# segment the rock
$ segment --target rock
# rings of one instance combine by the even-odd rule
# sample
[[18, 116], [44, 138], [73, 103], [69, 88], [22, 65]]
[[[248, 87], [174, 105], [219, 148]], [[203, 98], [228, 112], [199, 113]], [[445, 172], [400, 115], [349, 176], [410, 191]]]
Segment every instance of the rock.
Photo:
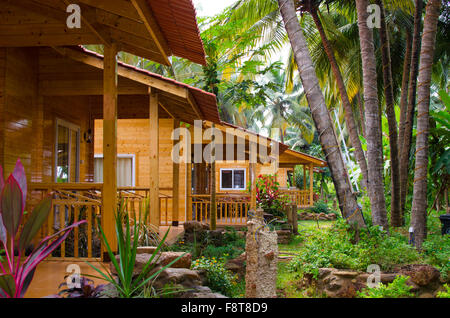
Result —
[[157, 289], [162, 289], [165, 285], [172, 286], [176, 285], [178, 286], [182, 286], [185, 288], [191, 288], [202, 284], [202, 281], [199, 275], [196, 271], [184, 268], [167, 268], [158, 275], [152, 285]]
[[400, 268], [399, 272], [406, 276], [409, 276], [414, 283], [420, 286], [427, 286], [431, 284], [439, 283], [440, 275], [440, 271], [435, 268], [429, 265], [423, 264], [414, 264], [410, 265], [407, 265]]
[[154, 252], [157, 248], [158, 247], [150, 246], [145, 246], [141, 247], [137, 247], [137, 254], [153, 254]]
[[170, 266], [172, 268], [185, 268], [190, 269], [192, 260], [192, 257], [190, 253], [178, 252], [162, 252], [160, 258], [157, 263], [162, 266], [165, 266], [169, 264], [173, 261], [180, 257], [177, 261]]
[[335, 271], [333, 274], [337, 276], [339, 276], [349, 278], [353, 278], [359, 275], [359, 273], [354, 271]]
[[380, 276], [380, 281], [384, 284], [392, 283], [398, 275], [399, 274], [393, 273], [381, 273]]
[[180, 297], [183, 298], [227, 298], [227, 297], [218, 293], [213, 292], [209, 287], [203, 286], [196, 286], [190, 291], [185, 293]]
[[319, 268], [319, 272], [318, 277], [319, 279], [323, 279], [323, 278], [331, 273], [333, 269], [329, 268]]
[[209, 226], [208, 224], [197, 221], [185, 221], [183, 225], [186, 233], [199, 232], [203, 232], [209, 230]]
[[241, 255], [234, 259], [228, 260], [225, 265], [225, 268], [230, 271], [238, 275], [240, 279], [241, 279], [245, 277], [246, 265], [246, 254], [245, 252], [241, 254]]

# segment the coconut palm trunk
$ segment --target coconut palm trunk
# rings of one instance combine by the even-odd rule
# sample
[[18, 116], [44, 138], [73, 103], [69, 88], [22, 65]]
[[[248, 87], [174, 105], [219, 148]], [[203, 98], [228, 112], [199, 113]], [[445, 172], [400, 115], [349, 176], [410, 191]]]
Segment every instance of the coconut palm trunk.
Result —
[[365, 156], [359, 137], [357, 127], [353, 113], [352, 107], [349, 99], [344, 81], [340, 69], [338, 65], [330, 42], [329, 42], [319, 17], [317, 8], [313, 8], [310, 12], [311, 15], [319, 32], [325, 52], [326, 52], [330, 65], [338, 87], [340, 96], [344, 109], [345, 121], [349, 135], [350, 141], [355, 150], [355, 156], [361, 170], [363, 178], [362, 186], [367, 188], [368, 182], [367, 162]]
[[300, 76], [315, 125], [320, 137], [320, 141], [328, 163], [336, 190], [340, 208], [343, 215], [349, 223], [356, 224], [360, 227], [364, 227], [365, 223], [361, 211], [358, 206], [355, 195], [353, 194], [336, 135], [334, 131], [333, 124], [330, 116], [318, 81], [305, 38], [302, 32], [295, 9], [294, 4], [292, 0], [278, 0], [280, 10], [298, 68]]
[[414, 120], [416, 97], [416, 86], [419, 62], [420, 44], [420, 31], [422, 15], [422, 7], [423, 3], [422, 0], [415, 0], [414, 26], [411, 56], [411, 67], [408, 92], [408, 103], [404, 132], [403, 141], [401, 141], [400, 168], [401, 196], [401, 208], [404, 214], [406, 198], [408, 191], [408, 174], [409, 158], [411, 146], [412, 129]]
[[413, 199], [411, 215], [411, 225], [414, 231], [415, 241], [416, 246], [420, 249], [427, 233], [426, 223], [427, 219], [427, 182], [428, 160], [429, 111], [430, 99], [430, 86], [433, 60], [438, 17], [440, 12], [441, 0], [429, 0], [426, 6], [426, 11], [421, 46], [418, 84], [417, 123], [415, 173], [413, 191]]
[[383, 76], [385, 101], [386, 105], [386, 112], [388, 124], [389, 134], [390, 156], [391, 160], [390, 164], [391, 176], [391, 226], [398, 227], [402, 225], [401, 219], [400, 196], [400, 181], [399, 158], [398, 142], [397, 123], [394, 105], [393, 83], [392, 76], [392, 71], [389, 40], [387, 27], [385, 17], [385, 10], [382, 0], [376, 0], [376, 4], [380, 7], [380, 38]]
[[367, 152], [369, 181], [368, 192], [370, 200], [373, 223], [381, 226], [385, 229], [388, 228], [383, 179], [383, 156], [381, 122], [381, 116], [378, 98], [377, 85], [376, 61], [374, 52], [373, 33], [367, 24], [368, 16], [367, 8], [369, 3], [367, 0], [356, 0], [357, 13], [361, 52], [363, 76], [363, 82], [365, 111]]

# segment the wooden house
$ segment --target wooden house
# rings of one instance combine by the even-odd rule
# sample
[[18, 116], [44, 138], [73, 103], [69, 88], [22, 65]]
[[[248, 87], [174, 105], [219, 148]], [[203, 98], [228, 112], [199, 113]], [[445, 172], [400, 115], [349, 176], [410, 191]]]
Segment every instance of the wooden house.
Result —
[[[288, 195], [299, 208], [307, 208], [313, 204], [313, 179], [314, 168], [326, 166], [326, 162], [312, 156], [289, 149], [286, 145], [233, 125], [221, 121], [220, 125], [214, 122], [214, 128], [223, 133], [222, 140], [236, 140], [236, 135], [247, 140], [242, 150], [243, 157], [239, 158], [238, 150], [232, 159], [226, 157], [226, 145], [216, 144], [216, 156], [221, 148], [223, 158], [217, 158], [214, 163], [216, 203], [218, 208], [216, 224], [221, 226], [246, 225], [247, 213], [252, 201], [248, 189], [252, 174], [252, 165], [249, 159], [249, 142], [255, 137], [258, 161], [254, 166], [254, 176], [271, 174], [275, 176], [282, 192]], [[180, 222], [193, 219], [210, 222], [211, 198], [212, 163], [207, 163], [204, 157], [201, 162], [190, 164], [190, 170], [186, 164], [180, 165], [178, 184], [178, 212], [173, 209], [174, 194], [173, 187], [173, 167], [171, 153], [174, 142], [171, 136], [173, 129], [173, 119], [160, 119], [159, 138], [160, 155], [159, 164], [159, 178], [161, 198], [169, 197], [168, 205], [161, 199], [160, 213], [161, 225], [176, 225]], [[123, 188], [135, 189], [148, 188], [149, 160], [148, 151], [149, 121], [140, 119], [120, 119], [118, 123], [118, 185]], [[95, 121], [95, 144], [94, 149], [96, 164], [94, 179], [101, 182], [102, 143], [103, 127], [101, 119]], [[288, 179], [292, 177], [295, 165], [303, 165], [303, 189], [289, 187]], [[261, 162], [260, 157], [271, 155], [271, 150], [262, 149], [275, 143], [278, 151], [278, 162]], [[213, 122], [204, 121], [201, 127], [203, 136], [206, 130], [212, 128]], [[211, 141], [206, 138], [202, 143], [201, 152], [205, 152], [205, 146]], [[189, 133], [194, 134], [192, 127]], [[191, 153], [195, 147], [193, 142]]]
[[[214, 198], [195, 198], [192, 192], [192, 171], [201, 175], [200, 170], [189, 163], [181, 164], [166, 160], [174, 142], [169, 137], [169, 131], [197, 120], [219, 127], [227, 127], [220, 119], [214, 95], [195, 88], [116, 61], [118, 52], [123, 51], [166, 65], [170, 65], [170, 56], [178, 56], [205, 65], [205, 55], [191, 0], [77, 0], [78, 11], [68, 10], [72, 1], [60, 0], [0, 0], [0, 164], [4, 169], [4, 178], [11, 172], [18, 157], [24, 163], [29, 185], [27, 210], [45, 195], [51, 193], [53, 200], [52, 211], [42, 235], [51, 234], [63, 225], [84, 218], [88, 223], [74, 230], [72, 241], [63, 243], [57, 255], [58, 259], [96, 259], [105, 255], [103, 246], [101, 254], [96, 250], [95, 225], [100, 222], [111, 246], [117, 247], [114, 225], [114, 216], [120, 199], [125, 197], [131, 209], [138, 210], [145, 198], [150, 206], [150, 222], [156, 229], [162, 224], [176, 224], [187, 219], [207, 219], [208, 205]], [[233, 197], [216, 182], [219, 211], [234, 221], [239, 216], [244, 223], [249, 206], [254, 206], [256, 164], [245, 164], [247, 179], [251, 185], [251, 197]], [[314, 166], [324, 166], [323, 161], [284, 149], [280, 156], [280, 168], [291, 169], [296, 164], [306, 164], [312, 172]], [[134, 161], [135, 173], [129, 184], [118, 184], [118, 170], [127, 159]], [[87, 50], [80, 45], [104, 45], [104, 54], [100, 55]], [[118, 120], [135, 120], [133, 131], [118, 127]], [[228, 163], [218, 163], [216, 168], [211, 170], [219, 176]], [[309, 196], [308, 204], [312, 204], [312, 189], [307, 194], [303, 193], [297, 197]], [[121, 150], [124, 145], [136, 147], [131, 151]], [[247, 139], [245, 149], [248, 154], [251, 143]], [[103, 131], [96, 133], [96, 121]], [[79, 12], [79, 25], [73, 21]], [[226, 196], [228, 201], [221, 201], [220, 195]], [[129, 142], [129, 137], [142, 139]], [[196, 183], [206, 182], [204, 176]]]

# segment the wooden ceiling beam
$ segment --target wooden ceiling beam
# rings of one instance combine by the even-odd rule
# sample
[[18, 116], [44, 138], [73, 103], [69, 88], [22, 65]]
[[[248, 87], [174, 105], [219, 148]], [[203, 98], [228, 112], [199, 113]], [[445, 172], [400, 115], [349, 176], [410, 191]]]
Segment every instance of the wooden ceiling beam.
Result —
[[[160, 90], [178, 97], [187, 98], [187, 94], [188, 90], [186, 88], [166, 82], [166, 81], [146, 75], [135, 70], [122, 66], [119, 63], [118, 70], [118, 75], [151, 87]], [[64, 56], [68, 57], [72, 59], [85, 64], [90, 65], [99, 69], [103, 69], [103, 59], [84, 53], [75, 49], [68, 48], [62, 47], [54, 47], [55, 50]]]
[[172, 65], [167, 57], [171, 55], [171, 51], [167, 43], [165, 38], [160, 29], [147, 2], [143, 0], [131, 0], [132, 5], [133, 5], [148, 31], [151, 37], [154, 41], [165, 61], [167, 65]]
[[199, 108], [194, 98], [191, 93], [187, 88], [186, 91], [186, 95], [185, 97], [188, 102], [191, 106], [198, 117], [198, 119], [203, 119], [204, 115], [203, 117], [202, 113]]

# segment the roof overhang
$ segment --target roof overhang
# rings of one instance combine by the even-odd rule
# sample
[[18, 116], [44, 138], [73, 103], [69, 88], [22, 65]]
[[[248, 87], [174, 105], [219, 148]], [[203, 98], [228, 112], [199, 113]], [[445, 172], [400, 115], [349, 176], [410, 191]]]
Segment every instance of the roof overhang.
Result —
[[[3, 0], [0, 9], [0, 47], [66, 46], [73, 45], [109, 45], [116, 42], [120, 50], [166, 65], [170, 65], [169, 56], [173, 55], [185, 58], [200, 64], [206, 64], [204, 48], [200, 36], [197, 23], [195, 10], [191, 0], [79, 0], [75, 1], [65, 0]], [[68, 19], [74, 11], [68, 11], [68, 6], [73, 3], [78, 5], [80, 9], [80, 27], [70, 27], [67, 23]]]

